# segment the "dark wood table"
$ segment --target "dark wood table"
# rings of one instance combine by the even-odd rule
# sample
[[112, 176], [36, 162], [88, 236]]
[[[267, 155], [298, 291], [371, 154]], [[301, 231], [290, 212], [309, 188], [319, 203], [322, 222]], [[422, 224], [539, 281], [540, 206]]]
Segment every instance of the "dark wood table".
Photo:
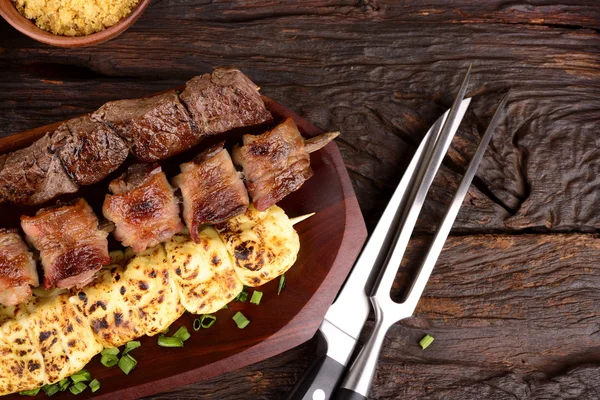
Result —
[[[558, 1], [401, 1], [337, 0], [211, 1], [155, 0], [133, 28], [114, 40], [91, 48], [64, 50], [35, 43], [0, 21], [0, 135], [4, 136], [92, 111], [108, 100], [141, 96], [183, 84], [187, 79], [221, 65], [238, 66], [262, 87], [262, 92], [292, 109], [322, 129], [343, 131], [338, 141], [368, 225], [372, 229], [424, 132], [450, 104], [468, 64], [473, 62], [472, 105], [438, 177], [398, 277], [398, 291], [411, 276], [411, 262], [417, 259], [493, 112], [502, 94], [513, 87], [506, 120], [498, 129], [414, 317], [396, 325], [388, 335], [371, 395], [375, 399], [600, 399], [600, 203], [600, 5], [596, 0]], [[153, 398], [228, 399], [282, 399], [314, 356], [315, 344], [311, 342], [258, 364]], [[436, 338], [425, 352], [416, 343], [427, 332]]]

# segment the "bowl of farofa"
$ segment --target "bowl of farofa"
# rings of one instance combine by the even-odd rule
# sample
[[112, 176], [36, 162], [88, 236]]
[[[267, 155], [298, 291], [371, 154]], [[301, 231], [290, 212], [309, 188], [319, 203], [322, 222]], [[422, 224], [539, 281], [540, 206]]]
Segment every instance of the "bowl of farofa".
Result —
[[138, 19], [148, 5], [151, 0], [0, 0], [0, 15], [15, 28], [24, 34], [40, 42], [61, 47], [81, 47], [94, 45], [111, 39], [122, 33]]

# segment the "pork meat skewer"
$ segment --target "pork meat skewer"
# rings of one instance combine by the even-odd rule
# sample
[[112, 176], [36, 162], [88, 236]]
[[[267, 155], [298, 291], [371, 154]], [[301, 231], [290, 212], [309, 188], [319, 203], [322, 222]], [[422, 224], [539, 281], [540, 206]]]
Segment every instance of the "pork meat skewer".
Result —
[[215, 224], [220, 223], [245, 212], [249, 204], [249, 198], [240, 174], [236, 171], [229, 154], [221, 142], [198, 155], [192, 162], [181, 164], [181, 173], [173, 178], [173, 184], [181, 190], [183, 199], [183, 217], [194, 241], [198, 243], [198, 229], [201, 224]]
[[35, 262], [32, 255], [27, 246], [16, 230], [0, 229], [0, 304], [7, 306], [13, 306], [21, 303], [31, 296], [31, 286], [37, 287], [40, 284]]
[[39, 210], [34, 217], [21, 216], [21, 225], [29, 242], [40, 251], [41, 264], [44, 270], [44, 288], [49, 289], [55, 286], [61, 288], [82, 287], [89, 283], [100, 268], [110, 262], [107, 237], [108, 233], [98, 228], [98, 220], [92, 209], [84, 199], [79, 199], [74, 204], [63, 205]]
[[103, 206], [103, 215], [115, 224], [114, 236], [125, 246], [131, 246], [135, 253], [144, 251], [147, 247], [151, 247], [169, 239], [184, 228], [179, 215], [180, 210], [179, 203], [174, 194], [174, 190], [168, 182], [165, 174], [157, 164], [135, 164], [128, 168], [128, 172], [110, 183], [109, 190], [114, 194], [106, 196]]
[[243, 135], [243, 145], [234, 147], [232, 157], [235, 165], [240, 167], [243, 171], [247, 189], [257, 210], [263, 211], [298, 189], [308, 179], [312, 176], [309, 153], [323, 147], [340, 134], [339, 132], [327, 133], [305, 141], [291, 117], [267, 132], [259, 135]]

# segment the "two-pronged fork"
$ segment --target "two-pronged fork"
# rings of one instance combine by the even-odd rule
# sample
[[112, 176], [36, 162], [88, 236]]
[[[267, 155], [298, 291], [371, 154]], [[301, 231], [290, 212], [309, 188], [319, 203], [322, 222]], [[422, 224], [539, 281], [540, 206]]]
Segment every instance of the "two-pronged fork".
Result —
[[[463, 177], [406, 298], [403, 303], [395, 303], [390, 296], [392, 285], [428, 191], [464, 115], [472, 99], [464, 99], [470, 76], [470, 67], [451, 109], [434, 124], [419, 147], [377, 226], [333, 305], [329, 309], [319, 330], [319, 338], [327, 353], [317, 361], [298, 384], [288, 399], [293, 400], [359, 400], [367, 398], [385, 334], [394, 323], [412, 315], [421, 296], [475, 174], [508, 98], [508, 93], [501, 101]], [[367, 341], [348, 369], [346, 368], [370, 310], [369, 301], [375, 314], [375, 325]], [[366, 287], [372, 272], [379, 274], [370, 289]], [[344, 377], [339, 388], [337, 383]]]

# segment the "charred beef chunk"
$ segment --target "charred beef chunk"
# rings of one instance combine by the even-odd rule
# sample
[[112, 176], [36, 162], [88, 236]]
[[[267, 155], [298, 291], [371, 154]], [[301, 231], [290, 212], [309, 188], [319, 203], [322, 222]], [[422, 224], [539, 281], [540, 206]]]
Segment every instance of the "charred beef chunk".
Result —
[[223, 147], [223, 142], [208, 149], [199, 155], [192, 162], [181, 164], [182, 172], [173, 179], [174, 185], [180, 188], [183, 197], [184, 219], [194, 241], [198, 243], [198, 227], [202, 224], [215, 224], [220, 223], [245, 212], [249, 204], [249, 198], [240, 174], [234, 167], [228, 152]]
[[107, 232], [98, 229], [98, 220], [92, 209], [84, 199], [80, 199], [72, 204], [53, 207], [39, 210], [34, 217], [21, 216], [21, 225], [30, 243], [39, 250], [44, 273], [44, 287], [48, 289], [54, 286], [61, 288], [80, 287], [84, 286], [92, 280], [96, 272], [104, 265], [109, 263]]
[[0, 304], [7, 306], [11, 306], [19, 304], [28, 299], [32, 294], [30, 285], [35, 286], [39, 286], [39, 280], [35, 262], [25, 243], [16, 230], [0, 229]]
[[106, 195], [103, 207], [104, 216], [115, 224], [114, 236], [125, 246], [131, 246], [134, 252], [139, 252], [169, 239], [184, 228], [179, 215], [180, 208], [173, 189], [159, 166], [150, 164], [135, 164], [130, 167], [127, 173], [110, 183], [109, 188], [113, 195]]
[[246, 180], [246, 184], [256, 210], [263, 211], [276, 203], [292, 192], [298, 189], [312, 174], [309, 154], [306, 150], [304, 140], [292, 119], [288, 118], [272, 130], [260, 135], [243, 135], [243, 147], [236, 146], [233, 150], [233, 162], [242, 168]]
[[200, 132], [204, 136], [222, 133], [234, 128], [259, 124], [268, 121], [272, 120], [272, 116], [265, 106], [258, 91], [258, 87], [247, 77], [237, 69], [215, 69], [212, 73], [195, 77], [187, 82], [185, 90], [180, 95], [181, 100], [185, 103], [193, 118]]
[[129, 146], [132, 154], [138, 159], [145, 162], [152, 162], [168, 158], [192, 147], [200, 141], [200, 136], [192, 120], [175, 91], [171, 91], [160, 95], [146, 98], [122, 100], [107, 103], [91, 115], [93, 119], [104, 123], [111, 127]]
[[0, 174], [0, 194], [6, 200], [14, 203], [28, 205], [36, 205], [41, 204], [61, 194], [72, 193], [78, 190], [78, 185], [69, 177], [57, 155], [52, 152], [52, 142], [50, 136], [46, 135], [27, 148], [8, 154]]
[[70, 120], [60, 126], [52, 137], [54, 150], [62, 162], [68, 174], [80, 185], [89, 185], [100, 181], [120, 166], [128, 156], [128, 148], [124, 141], [109, 127], [102, 123], [92, 120], [88, 114], [82, 117]]

